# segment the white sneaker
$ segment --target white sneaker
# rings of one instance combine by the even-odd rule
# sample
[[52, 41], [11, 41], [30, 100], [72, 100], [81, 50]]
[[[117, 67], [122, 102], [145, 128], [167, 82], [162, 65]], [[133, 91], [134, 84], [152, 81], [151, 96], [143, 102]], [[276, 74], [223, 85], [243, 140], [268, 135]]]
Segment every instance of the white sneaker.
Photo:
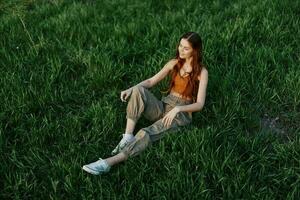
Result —
[[89, 173], [94, 174], [92, 175], [97, 175], [109, 172], [110, 168], [111, 168], [106, 161], [100, 158], [99, 159], [98, 161], [97, 161], [83, 166], [82, 169]]
[[123, 149], [127, 146], [125, 145], [127, 145], [135, 140], [135, 137], [132, 137], [132, 138], [128, 140], [129, 139], [125, 139], [125, 134], [123, 134], [123, 138], [122, 139], [119, 143], [111, 153], [113, 155], [117, 154], [118, 153]]

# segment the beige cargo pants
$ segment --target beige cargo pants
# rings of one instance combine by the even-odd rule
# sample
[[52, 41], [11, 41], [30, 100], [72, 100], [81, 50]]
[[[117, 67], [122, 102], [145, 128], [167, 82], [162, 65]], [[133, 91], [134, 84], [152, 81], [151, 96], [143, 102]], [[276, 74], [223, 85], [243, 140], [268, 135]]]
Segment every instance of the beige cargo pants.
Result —
[[145, 118], [151, 121], [155, 121], [153, 124], [145, 128], [140, 129], [135, 136], [135, 141], [130, 143], [121, 151], [129, 157], [133, 157], [139, 154], [155, 141], [161, 139], [167, 132], [172, 131], [178, 131], [180, 128], [180, 126], [185, 126], [192, 122], [192, 114], [187, 112], [180, 112], [173, 120], [170, 126], [166, 127], [162, 122], [162, 118], [174, 107], [177, 105], [183, 105], [190, 104], [191, 101], [180, 98], [170, 94], [165, 97], [163, 97], [161, 101], [156, 98], [149, 90], [141, 86], [135, 86], [133, 90], [128, 102], [127, 107], [127, 114], [126, 118], [129, 118], [136, 122], [141, 116], [143, 114]]

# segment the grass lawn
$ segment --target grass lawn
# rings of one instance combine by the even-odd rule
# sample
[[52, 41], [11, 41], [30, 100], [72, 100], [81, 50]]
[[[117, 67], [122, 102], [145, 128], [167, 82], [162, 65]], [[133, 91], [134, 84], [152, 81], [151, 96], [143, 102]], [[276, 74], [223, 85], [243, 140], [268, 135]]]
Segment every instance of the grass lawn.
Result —
[[[300, 2], [292, 0], [220, 0], [216, 1], [126, 0], [5, 0], [0, 2], [0, 166], [0, 199], [231, 199], [300, 199], [300, 70], [299, 66], [300, 60]], [[113, 167], [109, 173], [101, 176], [92, 176], [81, 169], [82, 165], [108, 156], [120, 140], [125, 128], [126, 104], [119, 100], [120, 92], [153, 75], [161, 69], [167, 61], [175, 56], [175, 50], [179, 37], [187, 31], [195, 31], [201, 35], [204, 46], [204, 60], [209, 72], [209, 79], [206, 102], [203, 111], [193, 114], [193, 124], [178, 133], [171, 133], [138, 156]], [[150, 89], [159, 99], [163, 95], [159, 92], [167, 87], [166, 80]], [[136, 130], [149, 125], [148, 121], [142, 118]]]

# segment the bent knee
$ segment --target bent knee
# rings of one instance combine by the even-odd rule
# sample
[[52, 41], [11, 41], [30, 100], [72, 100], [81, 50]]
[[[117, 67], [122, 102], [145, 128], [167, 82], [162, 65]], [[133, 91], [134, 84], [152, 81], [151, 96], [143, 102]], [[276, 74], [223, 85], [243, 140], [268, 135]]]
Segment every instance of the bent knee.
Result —
[[135, 137], [137, 138], [135, 139], [143, 139], [149, 137], [148, 133], [142, 129], [140, 130], [139, 130]]
[[133, 86], [132, 94], [140, 93], [144, 91], [145, 88], [142, 86], [135, 86], [134, 88]]
[[135, 136], [136, 140], [140, 140], [147, 145], [151, 144], [152, 142], [151, 138], [148, 132], [143, 129], [140, 129]]

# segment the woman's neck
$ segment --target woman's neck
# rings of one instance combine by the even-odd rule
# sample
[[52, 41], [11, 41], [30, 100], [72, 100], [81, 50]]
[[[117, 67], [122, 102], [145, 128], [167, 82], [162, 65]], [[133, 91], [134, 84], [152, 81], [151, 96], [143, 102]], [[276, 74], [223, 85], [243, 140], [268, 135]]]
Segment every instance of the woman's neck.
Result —
[[185, 59], [185, 64], [190, 65], [191, 65], [193, 58], [194, 57], [190, 57], [190, 58]]

